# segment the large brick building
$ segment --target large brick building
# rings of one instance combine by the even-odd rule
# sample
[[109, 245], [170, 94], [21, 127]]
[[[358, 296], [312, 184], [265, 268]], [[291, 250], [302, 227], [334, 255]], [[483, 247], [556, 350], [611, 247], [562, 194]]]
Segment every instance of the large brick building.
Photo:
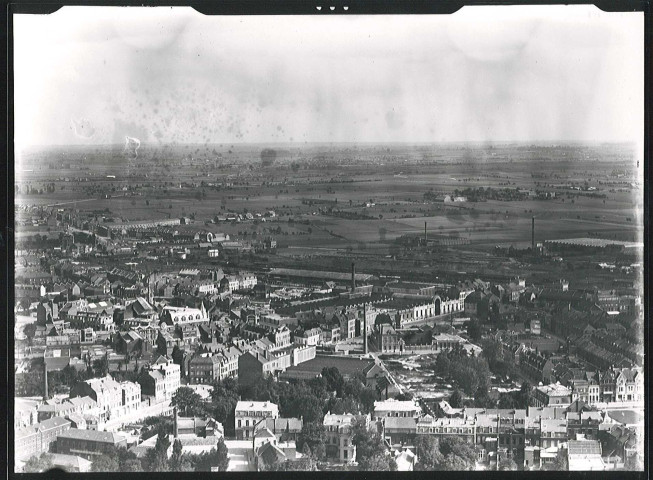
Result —
[[71, 422], [62, 417], [57, 416], [15, 431], [15, 441], [14, 445], [15, 457], [18, 460], [26, 460], [34, 456], [38, 456], [44, 452], [50, 452], [52, 444], [56, 441], [58, 436], [71, 428]]

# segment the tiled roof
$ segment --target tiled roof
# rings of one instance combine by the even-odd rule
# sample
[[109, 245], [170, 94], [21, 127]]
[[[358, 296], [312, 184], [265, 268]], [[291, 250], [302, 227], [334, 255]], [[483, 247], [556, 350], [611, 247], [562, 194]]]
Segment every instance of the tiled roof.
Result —
[[149, 376], [153, 378], [156, 381], [163, 381], [165, 377], [159, 370], [153, 370], [148, 372]]
[[596, 441], [588, 440], [570, 440], [568, 443], [568, 455], [602, 455], [601, 446], [600, 442]]
[[336, 367], [342, 375], [354, 375], [358, 373], [362, 373], [369, 367], [374, 364], [374, 360], [370, 360], [355, 358], [350, 358], [334, 356], [327, 356], [317, 355], [316, 357], [298, 365], [290, 367], [285, 371], [289, 373], [298, 372], [308, 372], [317, 374], [321, 374], [323, 367]]
[[272, 465], [280, 461], [284, 460], [286, 456], [283, 451], [274, 445], [268, 442], [257, 449], [257, 453], [263, 460], [267, 465]]
[[401, 401], [390, 399], [391, 400], [379, 401], [374, 401], [374, 411], [403, 411], [405, 412], [410, 411], [421, 411], [421, 407], [411, 400], [405, 401]]
[[619, 423], [624, 425], [643, 424], [644, 420], [644, 417], [636, 412], [631, 410], [617, 410], [615, 411], [608, 411], [607, 414], [610, 418]]
[[349, 425], [353, 424], [357, 420], [364, 419], [367, 417], [363, 415], [349, 414], [333, 414], [327, 413], [324, 418], [323, 423], [324, 426], [332, 426]]
[[550, 419], [541, 419], [541, 430], [544, 432], [551, 432], [566, 433], [567, 429], [567, 425], [565, 421]]
[[50, 454], [51, 461], [54, 466], [71, 467], [78, 469], [80, 471], [87, 470], [91, 466], [92, 462], [81, 457], [74, 455], [61, 454], [55, 453]]
[[235, 410], [238, 411], [278, 411], [278, 406], [271, 402], [247, 401], [238, 401]]
[[116, 433], [103, 431], [76, 429], [71, 429], [62, 433], [58, 438], [64, 438], [73, 439], [115, 444], [125, 439], [125, 437]]
[[38, 429], [34, 426], [28, 426], [26, 427], [20, 428], [15, 430], [15, 439], [20, 439], [28, 437], [37, 434]]
[[283, 432], [296, 433], [301, 431], [303, 424], [303, 420], [296, 418], [279, 418], [273, 419], [268, 417], [265, 424], [267, 428], [273, 431], [278, 432]]
[[41, 422], [35, 425], [42, 431], [60, 427], [65, 426], [66, 424], [70, 425], [69, 421], [62, 417], [57, 416], [50, 419]]
[[417, 426], [418, 419], [413, 417], [384, 417], [383, 421], [385, 428], [390, 430], [395, 429], [407, 429], [416, 430]]
[[96, 401], [90, 397], [89, 396], [86, 396], [82, 397], [74, 397], [69, 399], [70, 402], [77, 406], [79, 406], [88, 405], [92, 407], [96, 405]]

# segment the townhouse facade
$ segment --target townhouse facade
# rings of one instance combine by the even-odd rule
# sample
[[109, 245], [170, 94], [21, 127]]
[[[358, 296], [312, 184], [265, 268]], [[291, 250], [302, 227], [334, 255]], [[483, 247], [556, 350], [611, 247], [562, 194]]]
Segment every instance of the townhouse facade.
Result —
[[142, 395], [153, 397], [155, 403], [159, 403], [171, 400], [174, 394], [180, 386], [181, 380], [181, 367], [173, 362], [170, 358], [161, 356], [146, 370], [140, 374], [138, 381], [141, 387]]
[[76, 384], [70, 391], [70, 397], [90, 397], [95, 401], [100, 411], [100, 418], [105, 421], [115, 416], [120, 414], [123, 403], [123, 396], [121, 384], [117, 382], [108, 374], [106, 377], [94, 378]]
[[255, 430], [261, 424], [265, 424], [266, 419], [275, 419], [279, 418], [279, 410], [278, 405], [270, 402], [239, 401], [236, 406], [234, 415], [235, 419], [235, 425], [236, 438], [240, 440], [252, 438]]
[[351, 463], [356, 461], [356, 447], [353, 442], [353, 428], [356, 422], [363, 422], [364, 426], [370, 427], [370, 418], [366, 415], [342, 414], [339, 415], [328, 413], [324, 417], [323, 423], [326, 433], [326, 456], [340, 463]]

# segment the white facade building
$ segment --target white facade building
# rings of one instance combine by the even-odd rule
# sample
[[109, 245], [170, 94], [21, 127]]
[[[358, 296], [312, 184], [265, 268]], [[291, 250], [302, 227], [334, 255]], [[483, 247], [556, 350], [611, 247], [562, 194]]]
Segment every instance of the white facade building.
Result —
[[252, 438], [254, 430], [259, 424], [264, 424], [264, 419], [271, 418], [275, 419], [279, 417], [279, 410], [276, 404], [269, 402], [239, 401], [236, 406], [235, 411], [235, 423], [236, 437], [239, 439], [245, 439]]

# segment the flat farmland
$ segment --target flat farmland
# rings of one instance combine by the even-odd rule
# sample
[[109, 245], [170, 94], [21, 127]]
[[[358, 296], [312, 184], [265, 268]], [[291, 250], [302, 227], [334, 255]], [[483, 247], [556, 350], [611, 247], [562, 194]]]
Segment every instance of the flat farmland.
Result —
[[[163, 147], [143, 145], [137, 159], [126, 159], [118, 146], [73, 147], [31, 152], [23, 156], [15, 184], [20, 188], [15, 198], [17, 204], [75, 209], [82, 215], [111, 217], [125, 221], [152, 220], [185, 216], [194, 218], [196, 227], [245, 239], [272, 234], [281, 248], [296, 247], [296, 253], [322, 249], [354, 249], [382, 253], [402, 235], [423, 235], [425, 221], [429, 237], [462, 237], [470, 240], [464, 250], [486, 250], [497, 245], [529, 246], [531, 237], [530, 218], [536, 217], [536, 241], [589, 236], [642, 241], [643, 192], [632, 185], [641, 182], [633, 167], [634, 151], [626, 145], [565, 146], [473, 145], [359, 145], [293, 144], [272, 146], [244, 145], [182, 145]], [[537, 190], [557, 193], [555, 199], [545, 200], [464, 202], [450, 205], [424, 195], [442, 195], [478, 188]], [[209, 223], [215, 218], [229, 212], [263, 214], [273, 209], [278, 217], [259, 221]], [[54, 191], [26, 195], [26, 188], [44, 189], [45, 184], [54, 184]], [[262, 151], [274, 149], [273, 164], [262, 164]], [[572, 189], [571, 184], [584, 186], [585, 192]]]

